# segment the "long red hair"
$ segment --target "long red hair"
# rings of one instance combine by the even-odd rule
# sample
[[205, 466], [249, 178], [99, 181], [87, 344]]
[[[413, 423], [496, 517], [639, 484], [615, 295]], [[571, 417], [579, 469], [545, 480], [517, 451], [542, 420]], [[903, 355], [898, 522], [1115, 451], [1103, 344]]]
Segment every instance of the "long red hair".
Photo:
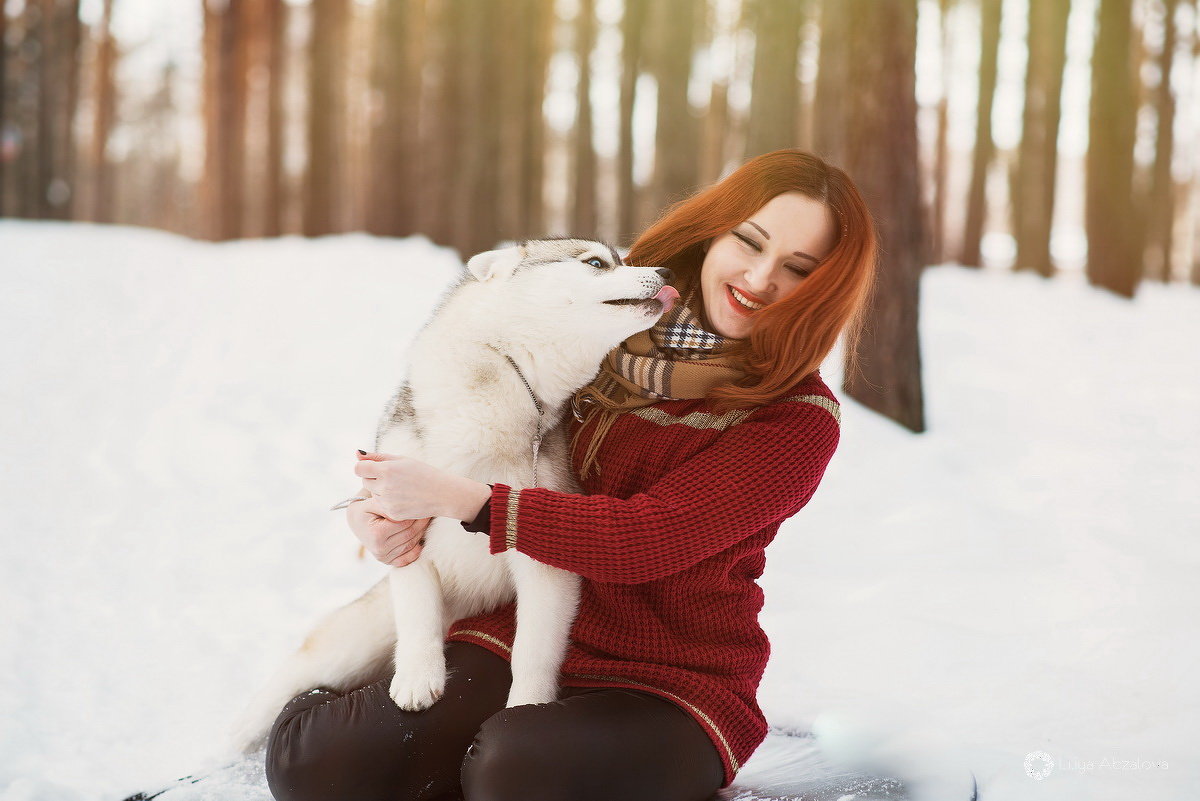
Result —
[[716, 386], [707, 396], [716, 413], [770, 403], [779, 399], [821, 365], [844, 330], [850, 370], [857, 369], [855, 344], [861, 333], [864, 313], [874, 287], [879, 252], [874, 219], [851, 179], [841, 170], [804, 150], [786, 149], [763, 154], [748, 161], [724, 179], [672, 206], [635, 241], [626, 260], [630, 264], [670, 268], [675, 274], [674, 286], [684, 295], [699, 282], [705, 243], [742, 223], [780, 193], [795, 191], [826, 204], [835, 222], [835, 245], [819, 267], [793, 291], [756, 314], [748, 338], [728, 341], [723, 352], [747, 373], [739, 383]]

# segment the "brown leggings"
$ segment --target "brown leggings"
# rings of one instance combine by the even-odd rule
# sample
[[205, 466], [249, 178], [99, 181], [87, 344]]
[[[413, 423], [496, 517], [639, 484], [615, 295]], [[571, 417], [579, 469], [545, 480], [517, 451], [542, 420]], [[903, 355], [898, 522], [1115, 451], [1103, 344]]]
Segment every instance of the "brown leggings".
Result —
[[510, 663], [482, 647], [453, 641], [446, 646], [448, 674], [444, 697], [423, 712], [403, 712], [388, 697], [389, 676], [345, 695], [317, 688], [290, 701], [276, 720], [267, 745], [266, 768], [270, 790], [278, 801], [348, 800], [353, 801], [447, 801], [464, 798], [470, 801], [639, 801], [700, 801], [711, 798], [723, 781], [723, 766], [716, 750], [700, 726], [680, 707], [652, 693], [618, 688], [562, 688], [558, 702], [504, 708], [511, 679]]

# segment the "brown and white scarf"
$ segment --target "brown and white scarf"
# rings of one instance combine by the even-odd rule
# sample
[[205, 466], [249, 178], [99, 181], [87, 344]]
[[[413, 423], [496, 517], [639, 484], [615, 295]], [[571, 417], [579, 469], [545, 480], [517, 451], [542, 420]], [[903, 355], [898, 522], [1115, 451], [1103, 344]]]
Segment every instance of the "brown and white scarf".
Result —
[[698, 288], [693, 288], [688, 295], [662, 316], [654, 326], [629, 337], [606, 355], [596, 379], [576, 393], [572, 400], [572, 409], [577, 419], [586, 423], [598, 412], [601, 416], [583, 461], [585, 475], [592, 464], [600, 442], [620, 413], [652, 404], [661, 400], [703, 398], [715, 386], [740, 379], [746, 374], [726, 357], [715, 352], [727, 342], [723, 337], [704, 328], [698, 313]]

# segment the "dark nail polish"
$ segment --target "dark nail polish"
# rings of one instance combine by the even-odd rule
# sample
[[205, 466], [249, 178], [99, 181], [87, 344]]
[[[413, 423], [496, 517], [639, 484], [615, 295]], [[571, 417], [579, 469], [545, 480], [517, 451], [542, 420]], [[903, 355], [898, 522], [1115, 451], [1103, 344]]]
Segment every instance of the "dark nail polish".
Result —
[[366, 455], [367, 452], [359, 448], [357, 452], [362, 455]]

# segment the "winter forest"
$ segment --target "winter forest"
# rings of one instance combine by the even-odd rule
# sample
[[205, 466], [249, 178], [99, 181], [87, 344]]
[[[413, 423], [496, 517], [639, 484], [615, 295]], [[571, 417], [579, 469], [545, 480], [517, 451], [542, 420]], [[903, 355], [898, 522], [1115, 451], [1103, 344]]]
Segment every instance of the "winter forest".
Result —
[[[154, 227], [208, 239], [364, 231], [393, 237], [421, 232], [464, 253], [547, 231], [598, 234], [624, 244], [669, 201], [721, 175], [744, 157], [787, 145], [813, 149], [867, 183], [880, 212], [911, 240], [892, 257], [978, 265], [984, 257], [1045, 275], [1084, 263], [1091, 282], [1130, 297], [1143, 280], [1200, 283], [1195, 95], [1199, 90], [1195, 0], [656, 0], [195, 0], [5, 0], [0, 31], [5, 47], [0, 69], [0, 217], [106, 221]], [[1062, 242], [1050, 241], [1054, 221], [1063, 222]]]
[[[1200, 784], [1200, 705], [1199, 538], [1200, 381], [1194, 368], [1200, 333], [1200, 0], [0, 0], [0, 443], [0, 608], [0, 801], [117, 801], [134, 792], [173, 786], [161, 801], [269, 801], [261, 761], [230, 766], [211, 758], [238, 706], [324, 612], [354, 598], [381, 574], [329, 506], [352, 490], [352, 449], [367, 445], [407, 343], [468, 257], [509, 240], [575, 234], [627, 247], [665, 208], [760, 153], [790, 147], [810, 150], [853, 177], [879, 226], [881, 267], [854, 373], [842, 342], [821, 368], [841, 404], [841, 442], [815, 498], [780, 528], [761, 579], [772, 658], [758, 694], [771, 734], [720, 801], [819, 800], [1108, 801], [1192, 798]], [[216, 777], [191, 789], [170, 783], [208, 770]], [[1038, 778], [1029, 763], [1035, 754], [1054, 764]]]

